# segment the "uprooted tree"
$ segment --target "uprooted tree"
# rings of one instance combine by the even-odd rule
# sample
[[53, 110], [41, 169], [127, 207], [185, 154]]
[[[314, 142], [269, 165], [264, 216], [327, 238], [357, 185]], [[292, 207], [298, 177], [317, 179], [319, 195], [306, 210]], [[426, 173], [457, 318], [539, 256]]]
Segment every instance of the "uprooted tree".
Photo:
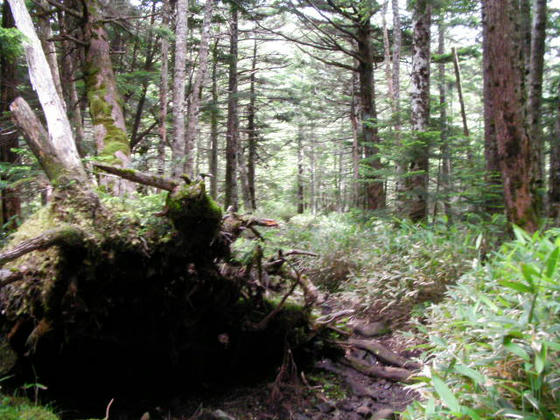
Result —
[[[237, 369], [246, 369], [249, 363], [258, 371], [263, 365], [281, 361], [286, 336], [307, 325], [304, 312], [297, 310], [277, 310], [263, 299], [256, 285], [247, 284], [247, 277], [228, 262], [230, 243], [240, 225], [234, 222], [229, 232], [222, 231], [222, 210], [206, 195], [203, 181], [166, 179], [121, 168], [98, 166], [125, 178], [169, 191], [164, 209], [147, 225], [141, 226], [103, 203], [95, 191], [95, 185], [79, 159], [71, 131], [30, 18], [22, 1], [10, 0], [18, 28], [26, 35], [25, 49], [31, 80], [44, 110], [47, 130], [22, 98], [16, 99], [10, 107], [13, 116], [54, 188], [53, 200], [23, 224], [0, 255], [0, 328], [21, 365], [33, 367], [40, 380], [80, 394], [86, 385], [108, 392], [122, 384], [151, 389], [163, 379], [167, 383], [186, 377], [191, 381], [231, 376]], [[8, 358], [0, 356], [0, 366]], [[296, 272], [294, 284], [300, 280]]]

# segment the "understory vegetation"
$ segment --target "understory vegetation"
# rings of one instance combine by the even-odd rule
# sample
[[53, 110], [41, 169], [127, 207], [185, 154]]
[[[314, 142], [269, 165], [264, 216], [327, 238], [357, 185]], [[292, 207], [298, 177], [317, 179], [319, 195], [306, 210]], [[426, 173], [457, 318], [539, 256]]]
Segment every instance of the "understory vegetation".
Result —
[[[278, 228], [263, 231], [265, 256], [272, 256], [280, 249], [310, 251], [318, 256], [298, 256], [292, 263], [305, 274], [325, 293], [341, 301], [353, 302], [364, 313], [375, 311], [417, 349], [421, 349], [424, 368], [410, 387], [421, 392], [422, 398], [401, 415], [407, 419], [435, 419], [460, 418], [489, 419], [500, 418], [553, 419], [560, 415], [559, 390], [560, 374], [560, 282], [558, 263], [560, 256], [560, 229], [554, 229], [531, 236], [516, 228], [514, 240], [498, 245], [506, 224], [499, 217], [488, 223], [447, 225], [443, 220], [428, 226], [355, 214], [333, 214], [327, 215], [300, 214], [280, 223]], [[6, 400], [0, 413], [5, 418], [55, 418], [48, 412], [21, 417], [34, 406], [27, 402], [22, 405]], [[244, 239], [235, 246], [235, 257], [241, 260], [254, 251], [257, 241]], [[153, 203], [139, 201], [137, 211], [150, 209]]]

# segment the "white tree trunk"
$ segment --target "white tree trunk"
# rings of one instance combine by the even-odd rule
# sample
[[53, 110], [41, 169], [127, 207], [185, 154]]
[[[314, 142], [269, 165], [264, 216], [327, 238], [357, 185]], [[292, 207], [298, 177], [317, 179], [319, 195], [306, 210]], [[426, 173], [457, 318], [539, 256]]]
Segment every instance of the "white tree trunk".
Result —
[[39, 39], [35, 31], [31, 18], [23, 0], [8, 0], [17, 28], [25, 35], [24, 44], [26, 57], [31, 83], [38, 96], [46, 118], [49, 138], [60, 160], [68, 170], [86, 178], [85, 171], [79, 157], [68, 118], [64, 110], [62, 99], [57, 92], [51, 71], [44, 53]]

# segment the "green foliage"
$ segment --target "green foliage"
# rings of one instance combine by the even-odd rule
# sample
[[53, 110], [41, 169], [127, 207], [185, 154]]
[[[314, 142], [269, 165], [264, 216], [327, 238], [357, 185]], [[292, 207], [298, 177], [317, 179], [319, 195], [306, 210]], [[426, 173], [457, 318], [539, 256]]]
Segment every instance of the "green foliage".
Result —
[[4, 420], [58, 420], [59, 418], [50, 408], [34, 405], [26, 399], [22, 398], [8, 397], [0, 395], [0, 418]]
[[24, 37], [22, 33], [15, 28], [6, 28], [0, 27], [0, 56], [2, 56], [9, 61], [13, 61], [23, 54], [23, 49], [22, 44]]
[[427, 316], [433, 321], [428, 328], [421, 327], [432, 346], [426, 357], [430, 361], [422, 375], [420, 387], [426, 399], [411, 406], [404, 415], [408, 419], [445, 419], [453, 417], [480, 419], [520, 418], [527, 419], [551, 419], [560, 417], [560, 357], [560, 272], [557, 267], [560, 256], [560, 230], [554, 229], [542, 234], [530, 235], [515, 227], [515, 240], [504, 245], [486, 265], [479, 264], [447, 292], [447, 300], [430, 308]]
[[404, 221], [374, 218], [359, 213], [355, 215], [347, 214], [332, 214], [328, 216], [314, 216], [307, 214], [295, 216], [283, 227], [281, 237], [274, 233], [274, 247], [306, 249], [319, 253], [319, 258], [307, 258], [304, 264], [311, 278], [318, 286], [333, 291], [341, 290], [358, 295], [366, 308], [375, 305], [386, 308], [397, 307], [413, 310], [415, 305], [440, 298], [446, 287], [470, 269], [480, 256], [481, 247], [487, 247], [496, 241], [500, 231], [485, 233], [484, 227], [471, 225], [449, 226], [443, 220], [431, 226], [420, 226]]

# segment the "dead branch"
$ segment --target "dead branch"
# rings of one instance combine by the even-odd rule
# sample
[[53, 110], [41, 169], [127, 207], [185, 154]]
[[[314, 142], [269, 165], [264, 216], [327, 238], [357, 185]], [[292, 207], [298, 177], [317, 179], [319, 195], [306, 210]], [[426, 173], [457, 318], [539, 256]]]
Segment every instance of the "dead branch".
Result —
[[82, 243], [84, 239], [83, 231], [72, 227], [63, 227], [49, 230], [34, 238], [22, 242], [12, 249], [1, 254], [0, 255], [0, 266], [23, 255], [36, 250], [43, 250], [56, 245], [76, 246]]
[[301, 250], [294, 249], [284, 253], [285, 256], [300, 255], [310, 256], [314, 257], [318, 257], [319, 255], [315, 253], [309, 251]]
[[177, 181], [155, 175], [142, 172], [127, 168], [120, 168], [95, 162], [92, 164], [98, 169], [103, 171], [137, 183], [169, 191], [173, 191], [179, 184]]
[[412, 372], [406, 369], [394, 367], [376, 366], [366, 365], [356, 358], [349, 356], [345, 356], [345, 362], [351, 367], [359, 372], [372, 377], [377, 377], [393, 381], [403, 382], [407, 382], [412, 374]]
[[405, 358], [393, 352], [378, 342], [373, 340], [369, 340], [350, 339], [347, 343], [353, 346], [369, 352], [375, 355], [379, 359], [385, 362], [399, 367], [415, 369], [419, 369], [420, 365]]

